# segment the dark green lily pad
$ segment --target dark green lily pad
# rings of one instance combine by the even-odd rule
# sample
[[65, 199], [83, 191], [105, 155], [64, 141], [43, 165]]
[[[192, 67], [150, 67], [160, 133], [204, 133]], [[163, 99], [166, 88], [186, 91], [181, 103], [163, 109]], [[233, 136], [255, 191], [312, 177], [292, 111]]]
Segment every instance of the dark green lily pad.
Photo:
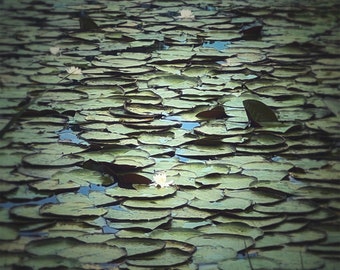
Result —
[[262, 102], [261, 101], [248, 99], [249, 100], [244, 100], [243, 103], [244, 106], [249, 120], [253, 126], [265, 126], [267, 122], [277, 122], [278, 120], [274, 112], [266, 105]]

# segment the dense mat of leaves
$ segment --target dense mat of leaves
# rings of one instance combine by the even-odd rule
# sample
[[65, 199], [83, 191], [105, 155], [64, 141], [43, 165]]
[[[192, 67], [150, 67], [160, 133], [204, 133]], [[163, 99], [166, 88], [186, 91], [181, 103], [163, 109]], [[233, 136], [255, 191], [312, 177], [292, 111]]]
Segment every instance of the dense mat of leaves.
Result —
[[340, 204], [339, 119], [340, 96], [339, 5], [338, 1], [252, 1], [145, 1], [60, 1], [2, 0], [1, 4], [0, 91], [0, 269], [42, 269], [46, 268], [70, 269], [338, 269], [340, 256], [339, 217]]

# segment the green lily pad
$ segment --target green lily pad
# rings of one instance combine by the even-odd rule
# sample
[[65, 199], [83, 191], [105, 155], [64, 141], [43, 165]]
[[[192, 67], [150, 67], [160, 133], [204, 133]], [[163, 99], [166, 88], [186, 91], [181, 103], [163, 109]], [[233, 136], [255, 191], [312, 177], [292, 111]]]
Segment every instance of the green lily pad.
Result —
[[155, 230], [150, 233], [149, 234], [150, 237], [154, 239], [171, 240], [175, 240], [184, 242], [188, 243], [187, 242], [188, 239], [202, 234], [198, 231], [194, 229], [186, 228], [172, 228], [168, 230], [160, 229]]
[[33, 205], [27, 204], [29, 205], [21, 205], [13, 207], [10, 210], [10, 214], [18, 218], [23, 218], [35, 220], [46, 220], [51, 219], [50, 217], [46, 216], [42, 216], [39, 211], [41, 206], [39, 205]]
[[266, 258], [272, 259], [279, 263], [279, 269], [299, 269], [303, 264], [304, 269], [317, 269], [323, 267], [324, 263], [323, 259], [317, 255], [306, 252], [300, 251], [293, 248], [287, 248], [289, 247], [279, 250], [272, 250], [261, 252], [261, 255]]
[[134, 189], [125, 189], [117, 187], [116, 188], [107, 190], [106, 193], [107, 194], [114, 197], [118, 197], [137, 198], [154, 198], [165, 197], [173, 194], [176, 192], [176, 188], [174, 187], [161, 188], [146, 186], [148, 185], [134, 185]]
[[83, 158], [79, 156], [73, 155], [68, 155], [50, 154], [39, 153], [35, 154], [30, 154], [23, 157], [22, 161], [26, 164], [32, 166], [51, 167], [55, 167], [72, 166], [77, 165], [83, 162]]
[[180, 208], [176, 209], [173, 209], [171, 212], [172, 217], [180, 219], [208, 219], [212, 214], [211, 212], [197, 209], [185, 206], [185, 207]]
[[116, 238], [106, 241], [105, 243], [111, 246], [115, 246], [126, 250], [129, 257], [143, 255], [148, 255], [146, 254], [157, 252], [161, 250], [166, 246], [166, 242], [162, 240], [146, 238]]
[[107, 210], [106, 210], [102, 208], [97, 208], [88, 203], [82, 202], [72, 203], [74, 202], [66, 202], [68, 203], [51, 204], [47, 204], [43, 205], [40, 209], [40, 213], [43, 215], [50, 215], [63, 217], [67, 216], [72, 217], [76, 217], [97, 216], [101, 216], [107, 213]]
[[254, 244], [254, 240], [250, 237], [246, 236], [232, 235], [226, 234], [203, 234], [188, 239], [187, 242], [194, 245], [198, 247], [204, 246], [208, 246], [217, 247], [219, 246], [232, 249], [237, 252], [241, 250], [245, 249], [253, 245]]
[[157, 87], [161, 87], [163, 86], [173, 88], [173, 89], [188, 88], [197, 86], [198, 82], [199, 81], [195, 78], [185, 76], [175, 75], [165, 75], [163, 76], [159, 76], [152, 79], [148, 81], [148, 86], [151, 87], [155, 86]]
[[260, 229], [253, 227], [241, 222], [230, 222], [232, 223], [220, 224], [219, 224], [215, 226], [207, 226], [199, 229], [199, 231], [208, 234], [227, 234], [244, 236], [248, 236], [253, 238], [254, 240], [260, 237], [265, 233]]
[[[264, 269], [271, 270], [280, 269], [280, 264], [274, 260], [266, 258], [260, 257], [252, 257], [248, 260], [251, 260], [251, 264], [254, 269]], [[242, 260], [226, 260], [218, 263], [218, 269], [231, 269], [248, 270], [249, 268], [249, 262], [246, 258]]]
[[251, 183], [255, 183], [257, 179], [254, 177], [238, 174], [219, 174], [215, 173], [217, 174], [213, 174], [202, 177], [196, 178], [195, 181], [200, 184], [205, 185], [217, 185], [217, 188], [222, 189], [238, 189], [247, 188], [249, 187]]
[[178, 149], [177, 148], [176, 154], [180, 156], [194, 158], [201, 158], [205, 159], [206, 158], [220, 156], [224, 156], [232, 154], [236, 151], [235, 150], [232, 146], [225, 144], [222, 145], [213, 147], [209, 146], [197, 145], [192, 145], [184, 146]]
[[227, 210], [232, 211], [236, 210], [241, 211], [239, 210], [244, 210], [250, 206], [252, 204], [250, 200], [237, 198], [225, 198], [225, 199], [217, 201], [211, 202], [209, 202], [202, 200], [195, 199], [189, 203], [190, 206], [196, 208], [203, 210], [220, 211], [225, 211]]
[[254, 206], [254, 210], [264, 213], [278, 213], [303, 214], [301, 213], [306, 214], [314, 211], [318, 209], [318, 206], [311, 202], [307, 200], [289, 200], [291, 201], [287, 201], [281, 202], [277, 204], [268, 206], [260, 205], [256, 205]]
[[157, 254], [151, 255], [146, 255], [141, 258], [131, 259], [129, 259], [125, 262], [129, 265], [135, 266], [152, 267], [169, 267], [181, 264], [187, 262], [191, 257], [191, 255], [178, 249], [173, 248], [169, 248], [164, 250]]
[[136, 221], [155, 220], [165, 218], [165, 217], [170, 216], [170, 211], [164, 210], [150, 210], [138, 209], [122, 207], [120, 210], [109, 208], [107, 213], [106, 213], [104, 217], [111, 220], [126, 221]]
[[154, 230], [160, 226], [168, 224], [171, 219], [170, 217], [163, 217], [165, 218], [148, 220], [143, 220], [136, 222], [135, 220], [133, 221], [106, 221], [107, 225], [111, 227], [112, 228], [120, 230], [134, 230], [139, 229], [150, 231], [150, 230]]
[[237, 254], [236, 253], [234, 249], [217, 246], [199, 246], [193, 257], [193, 262], [197, 264], [203, 264], [216, 263], [221, 261], [235, 258]]
[[180, 198], [176, 197], [171, 197], [169, 198], [165, 198], [150, 200], [134, 200], [130, 199], [124, 202], [123, 205], [129, 207], [138, 208], [142, 208], [142, 209], [146, 208], [157, 209], [165, 209], [169, 208], [171, 209], [179, 207], [184, 205], [187, 204], [187, 200], [185, 199]]
[[19, 236], [19, 231], [16, 229], [7, 225], [0, 225], [0, 240], [3, 241], [9, 241], [17, 239]]
[[75, 259], [69, 259], [56, 255], [39, 255], [41, 256], [29, 257], [26, 258], [20, 262], [20, 265], [32, 268], [43, 268], [47, 265], [52, 268], [61, 268], [65, 267], [70, 268], [76, 268], [81, 267], [82, 263]]

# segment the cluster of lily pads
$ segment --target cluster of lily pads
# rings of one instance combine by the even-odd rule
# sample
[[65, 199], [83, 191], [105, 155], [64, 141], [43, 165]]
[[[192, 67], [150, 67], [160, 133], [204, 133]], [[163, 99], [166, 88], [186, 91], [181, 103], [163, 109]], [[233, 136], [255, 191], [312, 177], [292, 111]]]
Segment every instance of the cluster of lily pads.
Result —
[[30, 269], [42, 269], [47, 266], [84, 269], [337, 269], [340, 254], [339, 245], [340, 176], [339, 149], [339, 63], [337, 2], [333, 0], [321, 5], [316, 1], [301, 1], [298, 6], [292, 1], [208, 1], [201, 5], [195, 1], [56, 1], [39, 2], [28, 0], [14, 1], [4, 0], [2, 4], [5, 19], [1, 21], [0, 124], [0, 233], [1, 269], [9, 269], [20, 266]]

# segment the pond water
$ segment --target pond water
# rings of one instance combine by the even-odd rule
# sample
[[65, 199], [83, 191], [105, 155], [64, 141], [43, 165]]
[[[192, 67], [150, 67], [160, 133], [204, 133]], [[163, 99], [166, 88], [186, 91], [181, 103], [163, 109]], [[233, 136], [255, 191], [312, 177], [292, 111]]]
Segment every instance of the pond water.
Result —
[[0, 138], [0, 269], [13, 269], [187, 269], [338, 269], [340, 258], [339, 212], [340, 208], [339, 115], [339, 62], [339, 5], [336, 0], [325, 3], [318, 1], [210, 1], [204, 4], [193, 1], [59, 1], [1, 0]]

